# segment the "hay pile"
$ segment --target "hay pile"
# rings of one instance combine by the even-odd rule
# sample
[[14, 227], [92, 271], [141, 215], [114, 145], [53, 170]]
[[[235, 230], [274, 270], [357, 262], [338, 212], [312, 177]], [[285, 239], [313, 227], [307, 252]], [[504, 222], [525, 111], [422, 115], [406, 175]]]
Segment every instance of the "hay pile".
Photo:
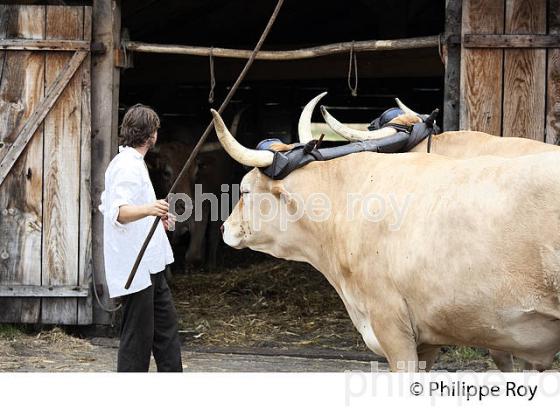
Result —
[[283, 261], [253, 253], [245, 253], [248, 259], [235, 255], [236, 260], [229, 264], [235, 268], [222, 268], [209, 272], [198, 271], [175, 277], [172, 288], [179, 316], [181, 332], [187, 337], [188, 343], [195, 346], [291, 348], [314, 347], [334, 349], [367, 351], [358, 332], [354, 328], [342, 302], [335, 291], [321, 274], [307, 264]]

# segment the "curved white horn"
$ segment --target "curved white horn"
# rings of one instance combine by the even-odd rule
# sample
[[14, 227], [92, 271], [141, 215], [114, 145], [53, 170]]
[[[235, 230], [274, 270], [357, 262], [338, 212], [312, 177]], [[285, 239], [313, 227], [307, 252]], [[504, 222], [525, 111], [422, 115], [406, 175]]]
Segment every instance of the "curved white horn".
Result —
[[406, 114], [410, 114], [414, 115], [419, 116], [419, 114], [407, 107], [399, 98], [395, 98], [395, 100], [399, 108]]
[[328, 92], [323, 92], [311, 100], [304, 108], [300, 116], [298, 124], [298, 131], [299, 139], [300, 143], [306, 143], [314, 139], [311, 130], [311, 121], [313, 112], [317, 104]]
[[227, 153], [235, 160], [244, 165], [256, 167], [265, 167], [272, 164], [274, 155], [271, 151], [249, 149], [243, 146], [231, 135], [219, 113], [216, 110], [210, 109], [214, 119], [214, 125], [220, 142]]
[[368, 131], [357, 130], [343, 124], [337, 120], [328, 112], [324, 106], [321, 106], [320, 109], [325, 121], [329, 126], [334, 131], [339, 135], [350, 141], [357, 141], [375, 139], [387, 137], [395, 134], [398, 131], [391, 127], [385, 127], [378, 130]]

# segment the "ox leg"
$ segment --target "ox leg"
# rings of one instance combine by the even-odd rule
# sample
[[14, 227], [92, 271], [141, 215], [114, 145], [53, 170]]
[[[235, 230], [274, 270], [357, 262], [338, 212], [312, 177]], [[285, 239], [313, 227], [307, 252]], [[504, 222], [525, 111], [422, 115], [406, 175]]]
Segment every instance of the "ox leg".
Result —
[[505, 372], [513, 372], [513, 365], [514, 367], [513, 357], [511, 353], [497, 350], [489, 349], [489, 353], [492, 359], [500, 371]]
[[526, 361], [524, 361], [524, 370], [529, 371], [536, 371], [541, 372], [549, 370], [552, 368], [554, 357], [552, 357], [550, 361], [547, 361], [543, 363], [533, 363]]
[[396, 372], [418, 372], [419, 370], [418, 355], [416, 350], [416, 346], [413, 340], [398, 340], [404, 336], [402, 335], [396, 335], [395, 340], [386, 344], [390, 343], [390, 347], [387, 349], [384, 348], [391, 371]]
[[429, 372], [437, 360], [440, 352], [440, 348], [426, 345], [420, 345], [417, 350], [419, 366], [419, 370]]
[[384, 330], [376, 335], [388, 361], [391, 371], [398, 372], [419, 372], [417, 347], [412, 330], [404, 325], [400, 327], [394, 323], [386, 321], [382, 323], [378, 321], [376, 325], [374, 322], [374, 329], [382, 329]]
[[388, 361], [391, 371], [400, 372], [418, 372], [419, 368], [416, 335], [413, 322], [407, 302], [401, 296], [397, 291], [393, 292], [391, 289], [384, 288], [383, 295], [372, 295], [372, 299], [380, 302], [370, 308], [369, 315], [370, 322], [384, 355]]

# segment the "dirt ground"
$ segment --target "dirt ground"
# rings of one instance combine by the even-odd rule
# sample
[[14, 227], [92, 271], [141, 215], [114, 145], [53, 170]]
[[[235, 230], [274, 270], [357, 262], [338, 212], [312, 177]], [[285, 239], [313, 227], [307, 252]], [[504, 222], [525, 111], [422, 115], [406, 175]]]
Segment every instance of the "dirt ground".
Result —
[[[192, 270], [186, 275], [176, 275], [171, 285], [179, 317], [180, 334], [183, 342], [184, 371], [266, 371], [325, 372], [353, 370], [370, 371], [372, 361], [380, 360], [379, 369], [386, 369], [385, 361], [372, 354], [364, 344], [351, 322], [338, 295], [322, 275], [307, 264], [282, 261], [248, 252], [236, 252], [225, 256], [234, 268], [209, 271]], [[116, 370], [117, 338], [84, 336], [83, 329], [69, 328], [25, 328], [0, 325], [0, 371], [44, 371], [105, 372]], [[437, 369], [453, 371], [460, 370], [483, 371], [496, 368], [483, 350], [466, 348], [445, 348], [438, 362]], [[150, 370], [156, 370], [153, 362]]]
[[[83, 339], [69, 335], [61, 329], [57, 328], [52, 330], [33, 334], [14, 332], [10, 336], [4, 335], [0, 338], [0, 372], [111, 372], [116, 370], [116, 361], [118, 340], [110, 338], [99, 338]], [[321, 357], [308, 357], [267, 354], [254, 354], [247, 351], [222, 353], [210, 351], [193, 351], [184, 346], [182, 351], [184, 371], [190, 372], [329, 372], [351, 370], [370, 371], [370, 364], [367, 360]], [[156, 366], [152, 359], [150, 370], [155, 372]]]
[[[182, 351], [184, 372], [320, 372], [371, 371], [373, 366], [380, 371], [387, 370], [386, 362], [370, 353], [334, 350], [330, 349], [284, 349], [220, 347], [193, 348], [185, 341]], [[0, 372], [112, 372], [116, 370], [116, 362], [118, 343], [117, 338], [82, 338], [69, 334], [64, 330], [59, 328], [38, 332], [29, 332], [3, 327], [0, 337]], [[455, 353], [447, 352], [438, 364], [437, 369], [452, 371], [462, 370], [483, 371], [493, 368], [491, 363], [483, 357], [466, 360]], [[156, 366], [152, 359], [150, 370], [155, 372]]]

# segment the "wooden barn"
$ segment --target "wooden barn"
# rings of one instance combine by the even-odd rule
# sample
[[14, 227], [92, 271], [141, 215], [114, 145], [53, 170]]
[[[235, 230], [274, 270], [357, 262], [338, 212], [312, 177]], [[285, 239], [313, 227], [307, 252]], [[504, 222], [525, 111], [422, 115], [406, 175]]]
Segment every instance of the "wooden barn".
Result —
[[[112, 315], [101, 308], [95, 293], [104, 305], [109, 303], [104, 282], [102, 216], [97, 209], [107, 165], [117, 151], [119, 114], [137, 101], [154, 106], [162, 117], [162, 136], [179, 128], [195, 142], [210, 119], [209, 108], [219, 105], [243, 66], [274, 7], [276, 1], [220, 0], [108, 0], [26, 1], [0, 2], [0, 323], [30, 323], [84, 325], [112, 323]], [[328, 105], [346, 123], [367, 123], [393, 104], [396, 96], [420, 113], [442, 108], [444, 130], [471, 129], [498, 135], [524, 137], [557, 144], [560, 137], [560, 0], [397, 0], [305, 1], [287, 0], [276, 23], [249, 75], [231, 103], [232, 109], [247, 108], [239, 138], [248, 144], [269, 136], [280, 136], [288, 142], [297, 138], [297, 119], [303, 105], [322, 90], [329, 90]]]

